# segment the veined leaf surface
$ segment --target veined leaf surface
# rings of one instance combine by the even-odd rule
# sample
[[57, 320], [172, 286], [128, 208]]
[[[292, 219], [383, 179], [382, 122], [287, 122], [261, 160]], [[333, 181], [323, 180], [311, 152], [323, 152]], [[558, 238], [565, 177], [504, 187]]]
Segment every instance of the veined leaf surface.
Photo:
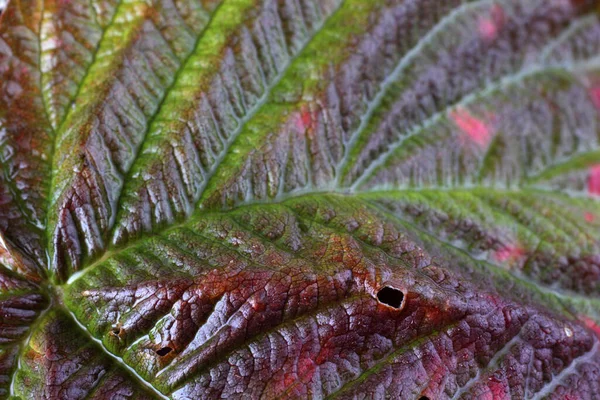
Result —
[[0, 19], [0, 398], [24, 399], [381, 398], [418, 399], [600, 399], [600, 4], [587, 0], [10, 0]]

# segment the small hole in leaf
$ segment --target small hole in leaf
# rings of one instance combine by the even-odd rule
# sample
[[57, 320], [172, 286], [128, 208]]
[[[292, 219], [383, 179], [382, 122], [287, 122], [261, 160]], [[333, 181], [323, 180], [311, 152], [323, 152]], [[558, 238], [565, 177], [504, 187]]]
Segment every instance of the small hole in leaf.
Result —
[[165, 356], [171, 352], [173, 350], [169, 347], [164, 347], [156, 351], [157, 354], [162, 357], [163, 356]]
[[399, 309], [401, 306], [404, 298], [404, 294], [399, 290], [390, 286], [386, 286], [380, 290], [377, 294], [377, 299], [382, 303], [394, 308]]
[[121, 333], [121, 328], [119, 327], [114, 327], [111, 329], [111, 333], [116, 336], [119, 336]]
[[418, 399], [421, 400], [430, 400], [429, 397], [425, 396], [422, 396]]
[[105, 370], [97, 370], [93, 375], [93, 380], [94, 382], [98, 382], [99, 380], [105, 372]]

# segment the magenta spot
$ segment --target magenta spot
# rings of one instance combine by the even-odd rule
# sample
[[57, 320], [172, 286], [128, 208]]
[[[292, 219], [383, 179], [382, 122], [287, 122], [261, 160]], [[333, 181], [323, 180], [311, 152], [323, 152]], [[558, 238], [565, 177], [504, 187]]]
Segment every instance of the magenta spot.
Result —
[[505, 15], [504, 11], [500, 5], [494, 5], [490, 11], [489, 15], [482, 17], [479, 21], [478, 26], [478, 30], [480, 35], [485, 41], [489, 42], [493, 41], [498, 37], [499, 33], [503, 26], [505, 22]]
[[593, 195], [600, 196], [600, 163], [591, 167], [589, 171], [588, 182], [588, 194]]
[[585, 220], [589, 223], [593, 223], [595, 221], [596, 217], [593, 213], [589, 212], [585, 212], [584, 215]]
[[579, 316], [579, 319], [590, 329], [594, 332], [596, 336], [600, 338], [600, 327], [595, 321], [590, 318], [586, 316]]
[[521, 258], [525, 255], [525, 250], [517, 245], [507, 245], [495, 251], [493, 254], [494, 259], [499, 262], [513, 262]]
[[312, 114], [307, 108], [299, 113], [296, 119], [296, 126], [300, 132], [306, 131], [306, 129], [310, 127], [312, 120]]
[[492, 395], [492, 399], [497, 400], [505, 400], [511, 399], [509, 387], [508, 383], [503, 378], [502, 381], [494, 376], [493, 376], [488, 379], [488, 386]]
[[597, 110], [600, 110], [600, 86], [595, 86], [589, 89], [589, 94], [593, 103]]
[[479, 22], [479, 31], [481, 35], [485, 40], [492, 41], [497, 37], [498, 32], [498, 28], [492, 19], [488, 18], [482, 18]]
[[458, 109], [450, 114], [450, 116], [456, 125], [460, 128], [462, 132], [466, 134], [470, 140], [483, 147], [488, 145], [491, 138], [492, 133], [490, 128], [486, 122], [473, 116], [466, 109]]

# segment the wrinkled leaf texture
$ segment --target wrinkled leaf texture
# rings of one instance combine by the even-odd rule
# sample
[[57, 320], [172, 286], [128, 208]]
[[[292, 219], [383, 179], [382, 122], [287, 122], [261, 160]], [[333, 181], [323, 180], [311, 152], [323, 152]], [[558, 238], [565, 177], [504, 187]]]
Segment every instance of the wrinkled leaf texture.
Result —
[[384, 399], [600, 399], [600, 26], [598, 1], [581, 0], [10, 0], [0, 21], [0, 398], [24, 399], [136, 399], [293, 398]]

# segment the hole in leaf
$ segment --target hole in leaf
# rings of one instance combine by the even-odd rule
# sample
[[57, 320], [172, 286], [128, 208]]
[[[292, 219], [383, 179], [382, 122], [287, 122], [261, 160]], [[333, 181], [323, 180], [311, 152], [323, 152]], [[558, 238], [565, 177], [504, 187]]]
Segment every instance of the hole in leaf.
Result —
[[118, 326], [113, 326], [110, 332], [112, 335], [116, 336], [120, 336], [120, 335], [122, 332], [122, 328]]
[[403, 292], [395, 288], [388, 286], [384, 286], [377, 294], [377, 299], [382, 303], [394, 308], [398, 309], [401, 307], [404, 297]]
[[425, 396], [422, 396], [418, 399], [421, 400], [430, 400], [429, 397]]
[[93, 382], [98, 382], [100, 378], [104, 375], [105, 371], [103, 370], [97, 370], [93, 375]]
[[157, 354], [162, 357], [162, 356], [166, 356], [168, 354], [172, 351], [172, 348], [168, 347], [164, 347], [156, 351]]

